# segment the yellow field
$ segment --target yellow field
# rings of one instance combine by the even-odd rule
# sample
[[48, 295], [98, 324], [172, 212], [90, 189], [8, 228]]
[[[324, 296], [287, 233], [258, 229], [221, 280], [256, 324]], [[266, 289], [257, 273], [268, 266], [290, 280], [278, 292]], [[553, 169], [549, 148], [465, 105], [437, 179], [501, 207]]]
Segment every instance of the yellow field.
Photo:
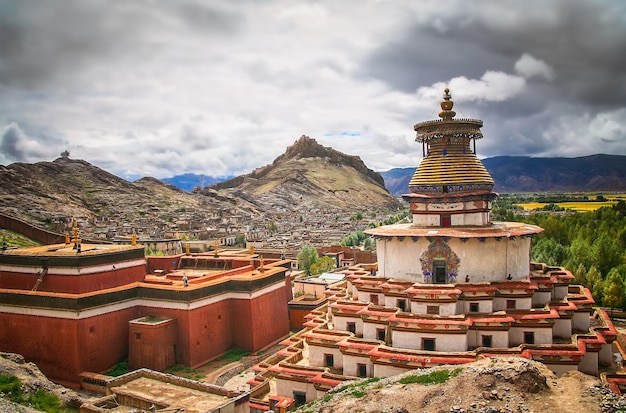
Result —
[[[561, 202], [555, 204], [568, 210], [578, 211], [582, 212], [589, 211], [593, 211], [605, 206], [611, 206], [615, 204], [620, 200], [626, 200], [626, 193], [582, 193], [574, 193], [568, 194], [573, 196], [582, 198], [586, 196], [586, 198], [594, 201], [582, 202], [583, 201]], [[549, 204], [536, 202], [529, 202], [527, 203], [518, 203], [517, 205], [527, 210], [540, 209]], [[602, 195], [607, 201], [595, 201], [596, 196]]]
[[[617, 201], [606, 201], [602, 202], [596, 201], [590, 201], [588, 202], [565, 202], [557, 203], [556, 205], [569, 210], [580, 211], [580, 212], [589, 211], [593, 211], [598, 209], [604, 206], [611, 206], [617, 203]], [[518, 205], [526, 210], [540, 209], [549, 204], [534, 202], [530, 203], [519, 204], [515, 204]]]

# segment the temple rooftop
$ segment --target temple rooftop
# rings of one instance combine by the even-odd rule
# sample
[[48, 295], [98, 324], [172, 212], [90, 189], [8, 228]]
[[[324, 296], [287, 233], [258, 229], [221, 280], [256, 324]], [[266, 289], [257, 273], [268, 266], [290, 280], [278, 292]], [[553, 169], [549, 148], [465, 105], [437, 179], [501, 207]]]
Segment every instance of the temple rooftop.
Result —
[[0, 255], [31, 256], [41, 256], [56, 257], [84, 255], [95, 255], [134, 250], [144, 250], [144, 245], [101, 244], [93, 244], [81, 243], [81, 253], [78, 253], [73, 243], [67, 244], [57, 244], [20, 248], [4, 250]]
[[411, 223], [407, 224], [396, 224], [383, 226], [367, 230], [366, 233], [377, 237], [436, 237], [471, 238], [482, 238], [527, 236], [539, 233], [544, 230], [540, 227], [520, 222], [492, 222], [491, 226], [484, 227], [480, 226], [446, 227], [418, 227]]

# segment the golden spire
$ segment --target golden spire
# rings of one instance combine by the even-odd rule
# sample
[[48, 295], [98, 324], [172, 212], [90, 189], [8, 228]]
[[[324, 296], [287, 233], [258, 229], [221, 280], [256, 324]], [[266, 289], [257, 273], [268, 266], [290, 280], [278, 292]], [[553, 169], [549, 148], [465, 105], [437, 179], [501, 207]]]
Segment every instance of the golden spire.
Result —
[[79, 234], [79, 229], [76, 218], [74, 218], [73, 221], [73, 238], [72, 242], [74, 243], [74, 247], [76, 247], [77, 244], [81, 242], [81, 240]]
[[438, 114], [440, 118], [444, 119], [451, 119], [457, 114], [452, 109], [455, 103], [451, 100], [451, 96], [449, 92], [449, 88], [445, 88], [443, 96], [443, 99], [440, 104], [442, 111]]

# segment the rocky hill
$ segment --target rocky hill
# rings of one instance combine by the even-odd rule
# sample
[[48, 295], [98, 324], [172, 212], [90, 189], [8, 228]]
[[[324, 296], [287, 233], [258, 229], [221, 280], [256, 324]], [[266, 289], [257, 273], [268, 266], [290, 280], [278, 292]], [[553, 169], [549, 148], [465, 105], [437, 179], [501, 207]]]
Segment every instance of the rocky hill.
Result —
[[[129, 182], [84, 161], [61, 157], [52, 162], [40, 162], [32, 164], [16, 163], [6, 166], [0, 166], [0, 207], [3, 212], [29, 222], [44, 225], [59, 217], [74, 217], [91, 218], [99, 216], [130, 222], [139, 217], [151, 214], [157, 219], [169, 220], [180, 210], [207, 208], [208, 197], [189, 193], [153, 178], [143, 178], [133, 183]], [[211, 206], [220, 207], [236, 205], [237, 200], [225, 200], [217, 202], [211, 198]]]
[[573, 412], [592, 413], [624, 411], [626, 407], [626, 400], [615, 395], [596, 378], [576, 371], [569, 372], [558, 378], [543, 364], [527, 359], [512, 357], [489, 358], [461, 366], [445, 366], [408, 372], [401, 375], [379, 380], [375, 378], [342, 384], [329, 392], [325, 397], [297, 409], [297, 413], [344, 413], [367, 412], [404, 413], [510, 413], [569, 413]]
[[[82, 160], [76, 160], [63, 156], [51, 162], [17, 163], [0, 167], [0, 212], [36, 225], [61, 233], [66, 231], [69, 218], [74, 217], [101, 227], [114, 227], [117, 234], [128, 235], [133, 228], [141, 228], [141, 234], [158, 234], [176, 227], [177, 222], [194, 223], [199, 228], [213, 227], [224, 221], [222, 215], [237, 216], [249, 226], [255, 218], [261, 228], [278, 214], [312, 212], [320, 212], [327, 220], [329, 213], [348, 217], [358, 211], [386, 211], [399, 205], [395, 198], [386, 191], [381, 176], [366, 167], [358, 157], [346, 155], [320, 145], [312, 139], [303, 136], [272, 164], [212, 187], [197, 188], [190, 192], [148, 176], [131, 183]], [[96, 236], [95, 229], [90, 236]]]
[[278, 211], [292, 211], [318, 209], [325, 210], [394, 208], [398, 206], [398, 202], [386, 189], [381, 175], [367, 168], [359, 157], [347, 155], [319, 144], [313, 139], [303, 135], [271, 164], [257, 169], [249, 174], [238, 177], [210, 186], [217, 190], [227, 190], [230, 196], [244, 198], [258, 206], [264, 205]]
[[[496, 183], [494, 191], [502, 193], [533, 192], [563, 192], [626, 191], [626, 155], [596, 155], [574, 158], [537, 158], [514, 156], [503, 156], [484, 159], [482, 161]], [[414, 168], [397, 168], [381, 173], [385, 180], [385, 185], [392, 194], [399, 196], [408, 192], [408, 184], [415, 170]]]

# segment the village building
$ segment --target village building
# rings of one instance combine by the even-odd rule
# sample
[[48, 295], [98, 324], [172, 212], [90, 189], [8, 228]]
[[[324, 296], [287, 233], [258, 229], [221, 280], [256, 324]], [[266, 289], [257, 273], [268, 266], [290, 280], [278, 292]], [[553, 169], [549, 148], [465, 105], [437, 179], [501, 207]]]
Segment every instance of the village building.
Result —
[[252, 353], [268, 348], [289, 335], [288, 302], [292, 297], [288, 260], [265, 259], [247, 250], [215, 250], [206, 254], [182, 254], [160, 257], [145, 257], [144, 246], [132, 242], [128, 245], [82, 243], [76, 225], [73, 238], [67, 237], [65, 243], [34, 247], [3, 250], [0, 254], [0, 351], [19, 353], [38, 366], [52, 381], [78, 388], [80, 374], [84, 372], [103, 372], [128, 359], [130, 369], [143, 368], [163, 370], [177, 364], [196, 368], [234, 348], [239, 348]]
[[413, 222], [379, 227], [365, 231], [377, 240], [377, 266], [356, 265], [340, 271], [346, 280], [326, 290], [320, 306], [305, 315], [302, 311], [316, 301], [300, 297], [290, 302], [291, 312], [301, 320], [304, 329], [284, 342], [286, 349], [255, 367], [259, 374], [249, 383], [254, 389], [268, 381], [275, 381], [275, 395], [293, 398], [298, 405], [314, 400], [339, 383], [361, 377], [391, 376], [413, 369], [446, 364], [461, 364], [492, 356], [513, 355], [541, 361], [558, 375], [573, 369], [598, 376], [601, 366], [612, 364], [612, 345], [618, 334], [606, 312], [592, 307], [594, 300], [588, 288], [571, 284], [574, 277], [567, 269], [530, 262], [531, 240], [542, 228], [518, 222], [492, 222], [489, 214], [496, 195], [492, 178], [476, 155], [476, 141], [482, 138], [482, 120], [456, 118], [450, 94], [446, 88], [438, 120], [417, 123], [414, 128], [424, 156], [409, 184], [410, 193], [403, 196], [410, 206]]

